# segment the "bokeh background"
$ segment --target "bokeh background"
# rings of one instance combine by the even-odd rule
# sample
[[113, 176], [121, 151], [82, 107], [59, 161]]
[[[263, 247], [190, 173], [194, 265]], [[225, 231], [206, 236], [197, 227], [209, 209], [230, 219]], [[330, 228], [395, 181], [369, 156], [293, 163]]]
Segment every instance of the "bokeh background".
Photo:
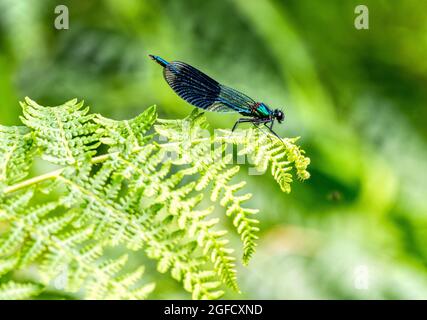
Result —
[[[427, 36], [427, 3], [419, 1], [263, 0], [223, 0], [219, 1], [175, 0], [162, 1], [114, 0], [102, 1], [0, 0], [0, 123], [6, 125], [19, 124], [19, 101], [28, 96], [44, 105], [57, 105], [75, 97], [85, 100], [92, 110], [107, 117], [122, 119], [133, 117], [155, 103], [162, 118], [180, 118], [189, 114], [193, 108], [176, 96], [164, 81], [160, 67], [147, 58], [147, 53], [157, 54], [169, 60], [182, 60], [190, 63], [222, 82], [274, 107], [283, 107], [287, 117], [284, 124], [275, 128], [281, 136], [302, 136], [300, 141], [311, 160], [311, 179], [303, 183], [296, 182], [290, 195], [283, 194], [269, 175], [249, 176], [244, 169], [240, 173], [254, 195], [249, 205], [260, 209], [261, 231], [258, 250], [248, 267], [238, 267], [242, 295], [227, 291], [225, 298], [278, 299], [354, 299], [427, 298]], [[169, 275], [156, 274], [154, 263], [136, 255], [134, 263], [148, 264], [147, 278], [159, 283], [151, 298], [190, 298]], [[66, 4], [70, 14], [70, 30], [54, 29], [55, 5]], [[355, 6], [362, 3], [369, 7], [369, 30], [355, 30]], [[238, 115], [208, 114], [211, 127], [230, 128]]]

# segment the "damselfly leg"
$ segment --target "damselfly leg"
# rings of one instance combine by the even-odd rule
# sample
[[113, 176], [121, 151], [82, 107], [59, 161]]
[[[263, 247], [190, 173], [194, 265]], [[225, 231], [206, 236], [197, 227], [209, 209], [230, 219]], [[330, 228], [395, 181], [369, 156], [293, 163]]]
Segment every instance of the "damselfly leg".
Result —
[[273, 129], [274, 119], [266, 118], [258, 119], [260, 118], [242, 118], [237, 120], [233, 127], [231, 131], [232, 133], [237, 128], [238, 124], [243, 123], [251, 123], [264, 134], [270, 139], [271, 139], [269, 135], [268, 136], [260, 126], [262, 124], [277, 138], [283, 143], [282, 139], [279, 137], [277, 133], [275, 133]]
[[284, 144], [283, 140], [279, 137], [277, 133], [274, 132], [272, 128], [273, 127], [273, 123], [274, 123], [272, 120], [270, 127], [266, 124], [268, 123], [264, 123], [264, 124], [274, 136], [275, 136]]
[[252, 122], [253, 124], [254, 119], [250, 118], [240, 118], [242, 119], [238, 119], [232, 128], [231, 132], [232, 131], [233, 133], [234, 131], [237, 127], [238, 124], [243, 123]]

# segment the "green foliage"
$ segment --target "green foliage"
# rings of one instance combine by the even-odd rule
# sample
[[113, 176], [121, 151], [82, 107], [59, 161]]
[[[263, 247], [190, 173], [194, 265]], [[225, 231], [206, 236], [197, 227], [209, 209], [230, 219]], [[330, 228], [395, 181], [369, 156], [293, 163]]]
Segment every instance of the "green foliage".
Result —
[[25, 127], [14, 126], [10, 127], [0, 125], [0, 134], [2, 138], [0, 146], [0, 183], [4, 184], [8, 184], [16, 182], [26, 177], [27, 174], [32, 163], [33, 140], [31, 132]]
[[[44, 288], [53, 288], [80, 298], [97, 299], [144, 299], [154, 290], [154, 283], [146, 283], [141, 278], [145, 267], [129, 271], [128, 255], [133, 252], [140, 252], [157, 261], [157, 270], [161, 273], [169, 272], [196, 299], [215, 299], [223, 294], [222, 283], [239, 292], [236, 271], [236, 257], [219, 219], [213, 215], [217, 205], [224, 207], [243, 243], [242, 263], [247, 264], [255, 250], [259, 221], [253, 217], [257, 210], [243, 206], [252, 194], [240, 194], [246, 181], [233, 182], [240, 167], [230, 165], [232, 154], [223, 156], [227, 147], [235, 145], [241, 148], [238, 155], [249, 155], [257, 169], [265, 170], [270, 164], [272, 175], [283, 191], [289, 192], [292, 179], [290, 171], [294, 166], [297, 177], [304, 179], [308, 178], [307, 166], [309, 161], [294, 143], [296, 139], [279, 140], [250, 129], [241, 136], [226, 130], [212, 137], [206, 129], [207, 124], [203, 114], [196, 110], [184, 120], [158, 120], [155, 107], [151, 107], [132, 120], [115, 121], [90, 112], [74, 99], [58, 107], [44, 107], [27, 98], [22, 105], [24, 127], [1, 127], [0, 144], [2, 164], [0, 198], [0, 269], [0, 298], [26, 298], [36, 295]], [[25, 180], [32, 162], [37, 157], [61, 168]], [[14, 283], [15, 271], [28, 272], [30, 266], [36, 266], [37, 273], [28, 275], [32, 283]], [[122, 247], [127, 252], [114, 258], [105, 258], [105, 250]], [[210, 193], [210, 204], [203, 200], [205, 193]]]
[[86, 114], [90, 111], [88, 107], [82, 110], [83, 106], [83, 101], [77, 104], [77, 99], [72, 100], [60, 106], [53, 108], [46, 108], [39, 105], [31, 100], [27, 99], [27, 103], [21, 103], [23, 114], [22, 121], [35, 135], [34, 139], [36, 146], [40, 151], [43, 159], [52, 163], [60, 165], [74, 164], [86, 156], [91, 156], [95, 153], [94, 151], [99, 145], [97, 133], [96, 135], [97, 124], [92, 121], [95, 116], [94, 114]]
[[0, 284], [0, 300], [10, 300], [25, 299], [30, 298], [38, 294], [41, 290], [40, 286], [35, 284], [29, 283], [19, 283], [12, 281], [8, 281]]

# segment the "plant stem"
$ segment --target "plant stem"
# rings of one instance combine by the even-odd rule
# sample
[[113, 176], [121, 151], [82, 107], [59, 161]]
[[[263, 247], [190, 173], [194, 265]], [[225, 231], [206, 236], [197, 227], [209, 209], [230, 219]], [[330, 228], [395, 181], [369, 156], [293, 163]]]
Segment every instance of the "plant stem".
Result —
[[[10, 186], [6, 187], [3, 192], [6, 194], [14, 192], [18, 190], [40, 182], [52, 179], [54, 179], [60, 175], [65, 168], [61, 168], [56, 170], [31, 178]], [[108, 159], [111, 155], [112, 154], [105, 154], [92, 158], [90, 163], [95, 164], [100, 163]]]

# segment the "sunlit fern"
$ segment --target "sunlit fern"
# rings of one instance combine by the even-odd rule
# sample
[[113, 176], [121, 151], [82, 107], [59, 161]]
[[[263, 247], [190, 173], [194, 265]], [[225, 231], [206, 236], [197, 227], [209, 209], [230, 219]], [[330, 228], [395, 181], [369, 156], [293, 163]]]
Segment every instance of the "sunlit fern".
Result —
[[[271, 166], [272, 175], [284, 192], [289, 192], [293, 167], [298, 178], [307, 179], [309, 175], [306, 169], [310, 161], [294, 143], [296, 139], [279, 140], [251, 129], [237, 135], [223, 129], [219, 134], [211, 136], [206, 130], [207, 124], [203, 114], [196, 110], [184, 120], [163, 120], [157, 118], [155, 107], [151, 107], [132, 120], [116, 121], [89, 112], [88, 108], [74, 100], [57, 107], [44, 107], [27, 98], [22, 105], [24, 127], [0, 127], [0, 292], [0, 298], [27, 298], [51, 288], [80, 298], [99, 299], [143, 299], [154, 289], [154, 283], [146, 283], [141, 279], [143, 267], [129, 272], [126, 263], [127, 255], [107, 260], [103, 253], [107, 248], [123, 246], [130, 252], [140, 250], [148, 257], [157, 261], [157, 270], [161, 273], [169, 272], [196, 299], [215, 299], [223, 294], [223, 283], [239, 292], [236, 271], [236, 257], [218, 217], [212, 215], [217, 205], [224, 207], [243, 243], [242, 263], [247, 264], [255, 250], [258, 228], [254, 215], [258, 210], [242, 206], [252, 195], [241, 193], [246, 181], [235, 181], [239, 166], [230, 164], [233, 156], [224, 152], [230, 144], [240, 147], [239, 154], [250, 156], [254, 165], [262, 171]], [[27, 179], [34, 158], [39, 158], [60, 167], [47, 173]], [[28, 279], [15, 278], [16, 271], [26, 271], [31, 266], [37, 268]], [[202, 199], [206, 192], [210, 194], [211, 205]]]

